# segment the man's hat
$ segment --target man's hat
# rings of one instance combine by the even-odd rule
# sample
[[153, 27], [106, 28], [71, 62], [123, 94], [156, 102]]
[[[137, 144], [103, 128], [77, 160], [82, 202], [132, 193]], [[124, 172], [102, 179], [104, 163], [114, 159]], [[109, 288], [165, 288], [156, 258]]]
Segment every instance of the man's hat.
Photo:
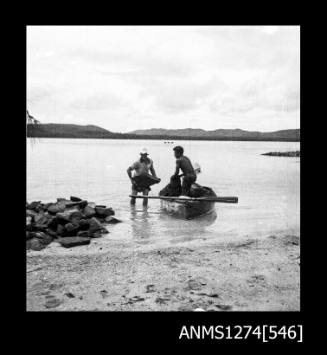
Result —
[[147, 154], [148, 156], [148, 152], [146, 148], [142, 148], [142, 151], [141, 149], [140, 154]]

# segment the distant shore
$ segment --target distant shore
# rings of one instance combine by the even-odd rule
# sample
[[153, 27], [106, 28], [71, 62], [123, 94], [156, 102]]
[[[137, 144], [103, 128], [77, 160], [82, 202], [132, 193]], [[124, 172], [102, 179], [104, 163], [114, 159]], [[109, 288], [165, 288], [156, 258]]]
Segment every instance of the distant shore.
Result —
[[171, 141], [186, 140], [211, 141], [261, 141], [300, 142], [300, 129], [283, 130], [270, 132], [248, 131], [237, 129], [221, 129], [210, 131], [206, 131], [202, 129], [192, 129], [188, 128], [184, 129], [169, 130], [163, 129], [153, 129], [121, 133], [113, 132], [97, 126], [92, 125], [56, 124], [27, 124], [27, 138], [67, 138], [71, 139], [75, 138], [92, 139], [102, 139], [157, 140]]
[[121, 242], [96, 243], [71, 249], [63, 249], [53, 243], [47, 248], [41, 251], [27, 251], [27, 311], [193, 311], [198, 308], [209, 311], [300, 311], [300, 240], [299, 236], [284, 233], [283, 235], [271, 235], [258, 239], [247, 238], [237, 242], [209, 242], [205, 244], [193, 242], [173, 246], [140, 248]]

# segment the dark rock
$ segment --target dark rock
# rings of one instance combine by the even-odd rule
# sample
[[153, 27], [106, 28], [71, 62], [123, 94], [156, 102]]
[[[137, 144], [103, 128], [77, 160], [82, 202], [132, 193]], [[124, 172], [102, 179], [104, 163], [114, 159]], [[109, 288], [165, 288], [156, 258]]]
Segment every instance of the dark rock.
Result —
[[82, 201], [82, 199], [74, 196], [70, 196], [70, 200], [74, 202], [78, 202]]
[[66, 203], [72, 202], [71, 201], [65, 198], [57, 198], [57, 202], [62, 202], [62, 201]]
[[55, 204], [53, 204], [49, 206], [47, 210], [48, 210], [48, 212], [52, 214], [56, 214], [56, 213], [60, 212], [60, 208]]
[[32, 238], [26, 242], [26, 249], [30, 249], [36, 251], [38, 251], [44, 249], [46, 246], [47, 245], [41, 242], [43, 241], [37, 238]]
[[224, 311], [227, 311], [232, 309], [232, 306], [228, 305], [223, 305], [217, 304], [216, 307]]
[[49, 218], [49, 221], [47, 225], [48, 227], [49, 228], [55, 231], [56, 230], [58, 225], [58, 221], [56, 217], [51, 217], [53, 218]]
[[109, 234], [109, 232], [106, 228], [102, 228], [101, 231], [102, 234]]
[[26, 216], [31, 217], [33, 218], [36, 214], [37, 216], [37, 212], [34, 211], [30, 209], [27, 209], [26, 212]]
[[51, 243], [53, 238], [49, 235], [48, 235], [45, 233], [41, 232], [37, 232], [35, 235], [35, 238], [39, 239], [44, 245], [47, 245]]
[[79, 225], [79, 229], [83, 231], [85, 231], [89, 229], [89, 221], [85, 219], [81, 219], [78, 221]]
[[92, 217], [89, 221], [89, 226], [90, 226], [89, 228], [90, 232], [95, 232], [102, 229], [102, 225], [98, 219], [94, 217]]
[[37, 213], [34, 217], [34, 222], [39, 224], [43, 224], [43, 223], [47, 222], [47, 219], [43, 212], [39, 212], [41, 213]]
[[115, 213], [112, 208], [109, 207], [109, 208], [101, 206], [96, 206], [95, 209], [97, 215], [105, 217], [108, 216], [114, 215]]
[[41, 201], [34, 201], [28, 205], [27, 208], [27, 209], [36, 211], [37, 209], [37, 213], [39, 211], [41, 203]]
[[93, 233], [91, 232], [89, 236], [91, 237], [89, 238], [98, 238], [102, 237], [102, 235], [100, 231], [98, 231], [94, 232]]
[[39, 204], [34, 210], [37, 212], [39, 212], [43, 210], [43, 204]]
[[71, 221], [71, 217], [74, 216], [76, 217], [78, 215], [74, 215], [75, 211], [77, 214], [77, 212], [79, 213], [81, 212], [77, 209], [71, 209], [63, 212], [60, 212], [56, 214], [56, 217], [59, 223], [66, 222], [65, 224]]
[[84, 218], [85, 217], [83, 213], [80, 211], [74, 211], [70, 216], [70, 220], [71, 222], [75, 221], [76, 222]]
[[58, 202], [50, 205], [47, 210], [48, 210], [48, 212], [54, 215], [60, 212], [64, 212], [65, 211], [67, 202], [64, 200], [59, 200]]
[[79, 226], [79, 224], [75, 224], [68, 222], [70, 223], [65, 224], [65, 226], [64, 226], [67, 231], [70, 232], [78, 230]]
[[85, 207], [83, 211], [84, 215], [89, 218], [93, 217], [94, 215], [95, 217], [96, 211], [95, 213], [95, 208], [92, 207], [88, 205], [88, 206]]
[[62, 302], [62, 301], [53, 297], [52, 297], [46, 301], [45, 306], [47, 308], [55, 308], [59, 306]]
[[63, 225], [59, 224], [57, 226], [56, 234], [60, 236], [64, 235], [65, 229]]
[[43, 210], [48, 210], [48, 208], [53, 204], [51, 202], [49, 203], [44, 204], [43, 208], [45, 209]]
[[75, 298], [75, 295], [70, 292], [68, 292], [64, 294], [66, 295], [66, 296], [70, 298]]
[[90, 237], [89, 231], [85, 230], [87, 231], [81, 231], [77, 232], [77, 236], [82, 237]]
[[42, 224], [33, 224], [31, 227], [31, 229], [28, 228], [28, 230], [30, 230], [36, 232], [45, 232], [45, 231], [47, 228], [47, 226]]
[[54, 231], [48, 228], [47, 228], [45, 232], [47, 234], [53, 238], [57, 238], [57, 233]]
[[71, 202], [66, 204], [66, 207], [77, 207], [81, 209], [84, 209], [88, 204], [89, 203], [85, 200], [81, 200], [83, 201]]
[[64, 247], [68, 248], [76, 246], [85, 245], [90, 244], [90, 238], [75, 236], [77, 237], [71, 237], [61, 238], [58, 240], [60, 244]]
[[121, 223], [122, 221], [112, 216], [107, 216], [105, 219], [105, 223], [112, 224]]
[[33, 223], [31, 224], [26, 225], [26, 231], [32, 232], [34, 230], [33, 225]]

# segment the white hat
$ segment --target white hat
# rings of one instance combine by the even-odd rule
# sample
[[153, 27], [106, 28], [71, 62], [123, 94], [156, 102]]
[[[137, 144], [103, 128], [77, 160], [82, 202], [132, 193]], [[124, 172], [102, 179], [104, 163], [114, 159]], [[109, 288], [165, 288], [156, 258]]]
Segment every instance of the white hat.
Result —
[[197, 170], [199, 174], [201, 172], [201, 168], [199, 164], [198, 163], [194, 163], [194, 169], [196, 172]]
[[141, 149], [140, 154], [148, 154], [148, 152], [146, 148], [142, 148], [142, 151]]

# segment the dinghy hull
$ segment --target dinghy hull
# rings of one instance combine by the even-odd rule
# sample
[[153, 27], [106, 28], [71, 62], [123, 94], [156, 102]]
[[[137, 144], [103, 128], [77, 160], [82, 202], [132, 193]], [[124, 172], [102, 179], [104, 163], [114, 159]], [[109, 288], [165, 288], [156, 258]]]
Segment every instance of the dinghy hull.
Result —
[[166, 212], [176, 217], [184, 219], [192, 219], [213, 212], [215, 209], [215, 203], [206, 201], [185, 201], [171, 200], [173, 201], [165, 200], [161, 200], [161, 208]]

